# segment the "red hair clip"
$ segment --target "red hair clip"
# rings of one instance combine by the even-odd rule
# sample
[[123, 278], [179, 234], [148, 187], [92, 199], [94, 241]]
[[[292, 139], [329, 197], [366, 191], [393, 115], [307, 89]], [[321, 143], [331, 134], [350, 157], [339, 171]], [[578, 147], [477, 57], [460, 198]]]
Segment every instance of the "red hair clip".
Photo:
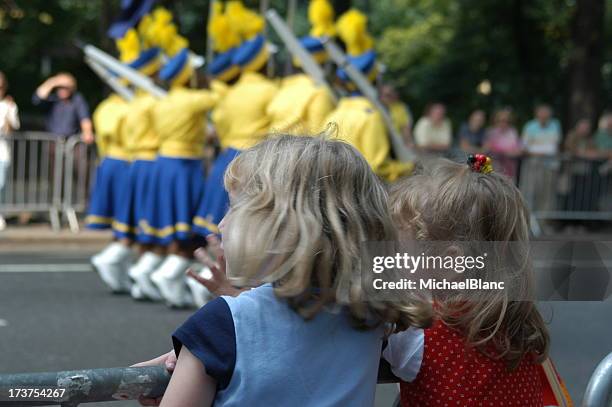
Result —
[[491, 158], [483, 154], [470, 154], [468, 157], [467, 162], [470, 167], [472, 171], [481, 173], [486, 174], [493, 172], [492, 162]]

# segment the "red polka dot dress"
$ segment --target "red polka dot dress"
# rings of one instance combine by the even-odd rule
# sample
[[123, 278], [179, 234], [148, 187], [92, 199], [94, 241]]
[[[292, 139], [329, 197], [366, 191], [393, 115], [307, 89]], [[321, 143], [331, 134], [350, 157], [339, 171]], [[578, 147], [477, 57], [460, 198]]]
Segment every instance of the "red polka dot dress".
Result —
[[418, 373], [413, 381], [400, 383], [402, 407], [446, 407], [455, 406], [468, 407], [473, 406], [484, 407], [488, 406], [543, 407], [543, 385], [541, 381], [539, 365], [523, 360], [516, 369], [510, 372], [506, 367], [504, 361], [498, 361], [487, 357], [475, 349], [466, 346], [462, 336], [439, 321], [432, 328], [424, 330], [424, 346], [423, 357]]

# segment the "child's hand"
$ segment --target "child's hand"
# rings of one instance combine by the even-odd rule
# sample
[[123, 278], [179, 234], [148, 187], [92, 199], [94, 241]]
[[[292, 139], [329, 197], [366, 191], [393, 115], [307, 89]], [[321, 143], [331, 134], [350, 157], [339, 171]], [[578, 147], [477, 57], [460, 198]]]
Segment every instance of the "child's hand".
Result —
[[196, 259], [209, 268], [211, 272], [211, 278], [204, 278], [191, 269], [187, 271], [187, 275], [206, 287], [212, 294], [219, 296], [223, 295], [234, 296], [239, 295], [241, 291], [231, 285], [226, 275], [226, 264], [223, 249], [218, 238], [214, 235], [210, 235], [206, 238], [211, 251], [217, 260], [213, 261], [208, 254], [207, 251], [202, 248], [197, 249], [194, 253]]
[[[166, 368], [169, 373], [173, 372], [176, 365], [177, 358], [173, 349], [171, 351], [156, 358], [148, 361], [138, 363], [131, 366], [134, 367], [155, 366], [163, 364]], [[141, 396], [138, 401], [143, 406], [159, 406], [161, 402], [162, 397], [154, 398], [148, 398]]]

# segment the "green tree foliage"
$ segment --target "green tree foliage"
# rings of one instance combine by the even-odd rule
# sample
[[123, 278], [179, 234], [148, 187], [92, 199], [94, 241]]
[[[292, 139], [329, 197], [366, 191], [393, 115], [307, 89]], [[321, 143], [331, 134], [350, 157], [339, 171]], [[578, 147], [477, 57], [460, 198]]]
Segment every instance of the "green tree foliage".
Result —
[[[448, 103], [455, 126], [475, 107], [491, 110], [503, 106], [513, 106], [520, 122], [529, 117], [534, 104], [543, 100], [554, 105], [560, 117], [566, 116], [569, 59], [572, 37], [571, 24], [578, 0], [355, 0], [335, 2], [347, 7], [351, 4], [367, 12], [381, 61], [387, 66], [386, 79], [398, 86], [403, 96], [418, 116], [427, 103], [438, 100]], [[79, 81], [80, 88], [93, 105], [104, 96], [104, 87], [83, 62], [81, 52], [72, 44], [76, 38], [94, 44], [110, 52], [115, 52], [113, 42], [106, 37], [106, 30], [119, 9], [119, 0], [8, 0], [0, 2], [0, 37], [4, 48], [0, 69], [6, 72], [12, 87], [11, 91], [25, 113], [34, 111], [29, 102], [31, 94], [44, 76], [62, 70], [73, 72]], [[183, 34], [189, 39], [191, 48], [197, 53], [204, 54], [206, 46], [206, 23], [210, 0], [158, 0], [157, 4], [165, 6], [172, 10]], [[602, 70], [603, 84], [601, 93], [604, 106], [612, 106], [612, 0], [606, 0], [606, 36]], [[305, 35], [309, 29], [306, 17], [307, 0], [299, 0], [293, 27], [297, 35]], [[268, 4], [286, 16], [287, 0], [270, 0]], [[259, 8], [260, 0], [244, 0], [248, 7]], [[281, 49], [279, 61], [287, 60], [287, 54]], [[270, 35], [273, 41], [280, 44], [276, 36]], [[491, 84], [489, 94], [484, 84]]]
[[[570, 24], [574, 3], [566, 0], [500, 0], [493, 2], [474, 0], [453, 1], [449, 0], [383, 0], [384, 6], [373, 15], [372, 23], [381, 34], [378, 46], [382, 59], [389, 69], [387, 78], [398, 85], [402, 92], [418, 111], [429, 102], [439, 100], [451, 105], [451, 114], [456, 121], [466, 117], [470, 110], [478, 107], [490, 110], [503, 106], [512, 106], [522, 121], [528, 117], [534, 104], [545, 101], [551, 103], [563, 114], [565, 95], [564, 88], [570, 37]], [[491, 84], [490, 93], [477, 91], [483, 80]]]
[[74, 40], [81, 39], [87, 42], [99, 43], [104, 36], [103, 28], [102, 1], [61, 0], [57, 1], [37, 0], [21, 1], [8, 1], [0, 3], [0, 35], [3, 52], [0, 69], [6, 73], [10, 84], [10, 92], [16, 99], [27, 122], [29, 114], [37, 111], [30, 105], [30, 98], [36, 87], [47, 75], [62, 71], [72, 72], [78, 79], [80, 90], [92, 101], [96, 100], [101, 86], [95, 76], [85, 65], [78, 49], [74, 44]]

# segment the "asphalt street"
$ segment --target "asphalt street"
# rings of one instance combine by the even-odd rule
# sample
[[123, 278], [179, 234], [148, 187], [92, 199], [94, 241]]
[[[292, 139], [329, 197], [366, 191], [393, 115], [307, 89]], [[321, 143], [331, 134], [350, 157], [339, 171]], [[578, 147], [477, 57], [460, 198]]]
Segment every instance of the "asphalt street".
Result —
[[[171, 347], [170, 335], [175, 328], [190, 315], [191, 311], [171, 310], [160, 304], [134, 302], [128, 297], [111, 295], [88, 266], [89, 253], [81, 251], [56, 251], [52, 252], [20, 253], [0, 253], [0, 373], [37, 372], [124, 366], [148, 359], [168, 351]], [[562, 376], [566, 381], [575, 402], [579, 402], [595, 365], [612, 350], [612, 302], [547, 302], [539, 305], [549, 325], [552, 337], [552, 355]], [[377, 394], [377, 406], [390, 406], [397, 392], [394, 385], [379, 386]], [[137, 406], [135, 402], [86, 404], [90, 406]]]

